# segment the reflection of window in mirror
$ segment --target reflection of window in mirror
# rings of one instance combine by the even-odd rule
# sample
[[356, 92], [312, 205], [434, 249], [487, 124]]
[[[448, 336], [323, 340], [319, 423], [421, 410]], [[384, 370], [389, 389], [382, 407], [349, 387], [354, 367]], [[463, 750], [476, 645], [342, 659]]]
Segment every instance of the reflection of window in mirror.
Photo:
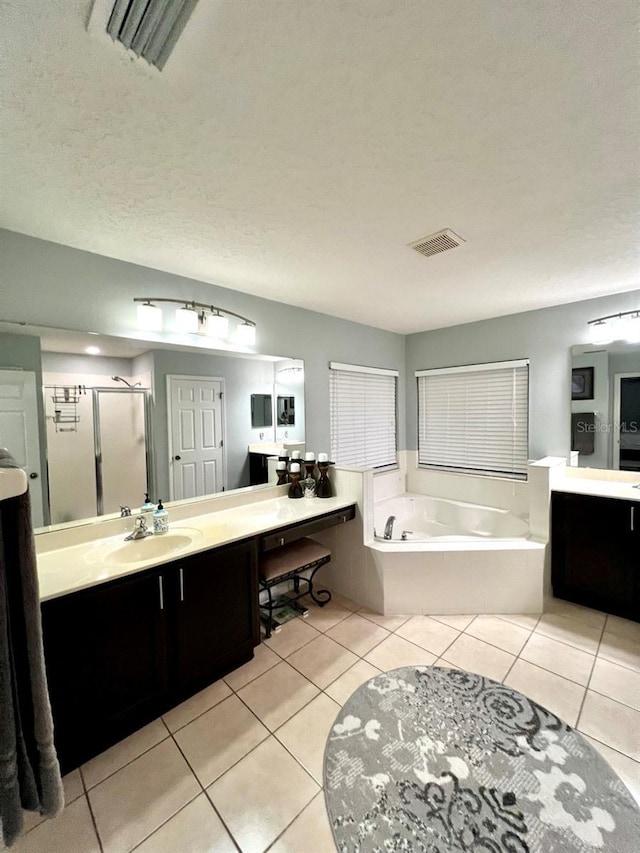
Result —
[[272, 396], [269, 394], [251, 394], [251, 424], [252, 428], [272, 427]]
[[278, 425], [295, 425], [295, 397], [291, 396], [277, 396], [277, 421]]

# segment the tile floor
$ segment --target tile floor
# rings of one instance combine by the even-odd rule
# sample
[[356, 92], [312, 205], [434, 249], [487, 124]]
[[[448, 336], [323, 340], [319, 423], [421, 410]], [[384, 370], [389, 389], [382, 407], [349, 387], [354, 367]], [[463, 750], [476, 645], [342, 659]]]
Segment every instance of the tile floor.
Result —
[[30, 815], [28, 832], [13, 849], [18, 853], [193, 853], [237, 851], [283, 853], [323, 853], [335, 850], [325, 810], [322, 788], [322, 763], [326, 735], [341, 705], [358, 686], [379, 671], [409, 664], [456, 666], [486, 675], [525, 693], [578, 728], [605, 757], [640, 801], [640, 624], [551, 599], [543, 615], [385, 617], [370, 612], [337, 595], [322, 611], [311, 604], [308, 620], [296, 619], [257, 649], [253, 660], [66, 777], [67, 806], [59, 819], [42, 822]]

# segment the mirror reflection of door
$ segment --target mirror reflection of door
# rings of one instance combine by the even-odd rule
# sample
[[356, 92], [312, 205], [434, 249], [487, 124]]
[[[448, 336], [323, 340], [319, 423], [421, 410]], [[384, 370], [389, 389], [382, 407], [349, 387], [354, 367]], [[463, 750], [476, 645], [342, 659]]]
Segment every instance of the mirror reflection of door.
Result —
[[226, 488], [224, 462], [223, 380], [217, 378], [168, 376], [168, 418], [170, 426], [170, 500], [178, 500], [202, 496], [222, 491]]
[[295, 425], [295, 397], [291, 396], [277, 396], [277, 421], [278, 425]]
[[640, 373], [615, 374], [614, 405], [614, 469], [640, 472]]
[[36, 378], [34, 372], [22, 370], [0, 370], [0, 445], [9, 451], [17, 464], [26, 470], [30, 478], [30, 495], [32, 511], [32, 523], [35, 527], [43, 525], [43, 498], [40, 483], [40, 442], [39, 438], [36, 393]]

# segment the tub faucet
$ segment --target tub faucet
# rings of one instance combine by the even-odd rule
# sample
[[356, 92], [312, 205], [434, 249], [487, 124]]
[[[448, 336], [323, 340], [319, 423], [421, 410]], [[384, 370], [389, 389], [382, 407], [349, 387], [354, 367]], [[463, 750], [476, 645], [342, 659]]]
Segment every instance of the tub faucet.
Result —
[[393, 526], [396, 519], [396, 515], [390, 515], [387, 520], [385, 524], [384, 533], [384, 540], [391, 540], [393, 532]]
[[125, 537], [125, 541], [138, 540], [154, 534], [153, 531], [148, 528], [144, 516], [141, 514], [135, 518], [133, 531], [129, 535]]

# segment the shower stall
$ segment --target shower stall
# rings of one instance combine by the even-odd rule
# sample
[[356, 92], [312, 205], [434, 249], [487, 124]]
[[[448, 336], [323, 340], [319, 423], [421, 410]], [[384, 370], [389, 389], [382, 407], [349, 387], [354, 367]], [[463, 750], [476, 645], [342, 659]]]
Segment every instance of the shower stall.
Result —
[[118, 512], [123, 504], [134, 509], [142, 504], [145, 492], [153, 493], [150, 423], [150, 389], [137, 387], [115, 388], [65, 385], [44, 385], [47, 432], [47, 452], [51, 524], [65, 523], [91, 516], [97, 516]]

